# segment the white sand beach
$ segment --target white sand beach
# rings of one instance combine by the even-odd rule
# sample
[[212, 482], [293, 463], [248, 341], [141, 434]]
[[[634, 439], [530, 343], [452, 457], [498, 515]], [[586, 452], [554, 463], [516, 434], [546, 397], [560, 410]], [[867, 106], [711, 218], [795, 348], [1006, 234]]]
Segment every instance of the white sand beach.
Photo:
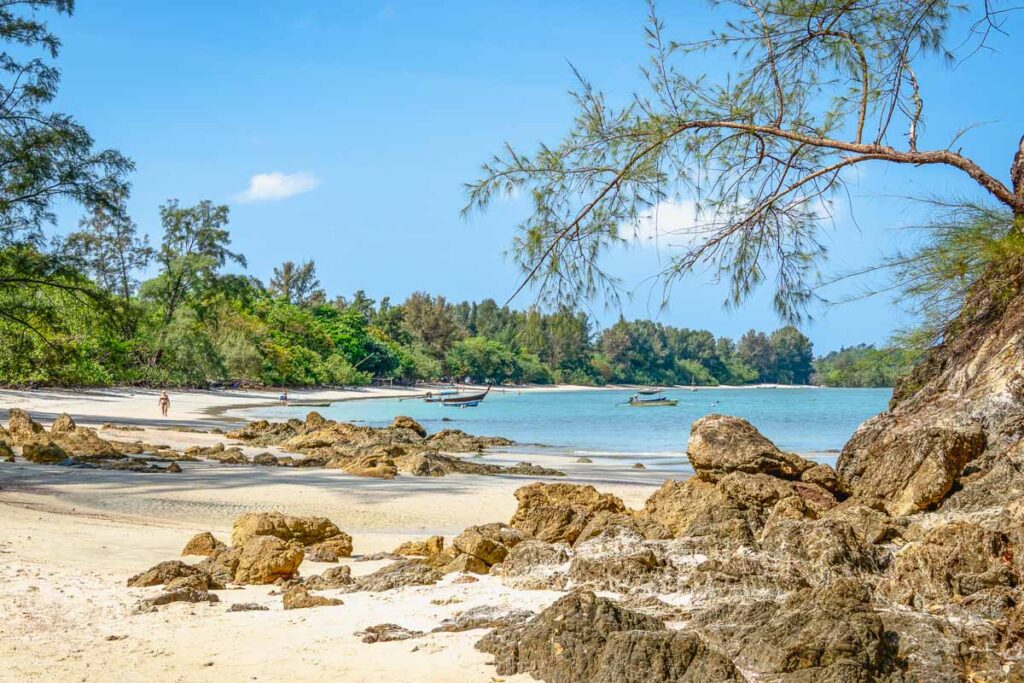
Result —
[[[488, 575], [471, 584], [453, 584], [454, 573], [437, 585], [341, 595], [345, 606], [285, 612], [271, 585], [220, 591], [220, 604], [170, 604], [153, 613], [134, 613], [139, 598], [158, 593], [160, 588], [126, 589], [127, 578], [159, 562], [176, 558], [192, 534], [208, 530], [227, 542], [233, 520], [243, 512], [268, 511], [328, 517], [353, 538], [355, 556], [390, 550], [402, 542], [440, 533], [451, 539], [469, 525], [509, 520], [516, 507], [514, 490], [536, 479], [518, 476], [449, 475], [441, 478], [400, 476], [391, 481], [351, 476], [336, 469], [235, 467], [212, 462], [182, 462], [180, 475], [164, 475], [19, 463], [0, 463], [0, 604], [6, 605], [0, 628], [0, 680], [35, 681], [183, 680], [499, 681], [486, 656], [472, 648], [484, 631], [433, 634], [405, 641], [365, 644], [354, 633], [367, 626], [389, 622], [428, 632], [454, 613], [479, 605], [539, 609], [558, 597], [549, 591], [514, 591]], [[0, 408], [24, 407], [44, 425], [64, 411], [86, 426], [133, 425], [133, 430], [99, 429], [104, 439], [166, 444], [176, 449], [232, 441], [218, 434], [170, 429], [176, 424], [198, 429], [222, 423], [213, 413], [226, 407], [274, 404], [276, 392], [174, 392], [170, 419], [160, 419], [154, 391], [118, 390], [0, 392]], [[535, 464], [563, 469], [569, 481], [589, 483], [620, 496], [630, 506], [639, 507], [666, 476], [661, 472], [632, 470], [623, 463], [578, 464], [556, 456], [529, 456]], [[401, 388], [337, 392], [292, 392], [291, 400], [314, 402], [409, 393]], [[388, 563], [347, 560], [356, 575], [368, 573]], [[228, 605], [256, 601], [270, 611], [231, 613]], [[512, 465], [523, 456], [488, 452], [485, 462]], [[316, 575], [333, 565], [304, 562], [300, 574]]]

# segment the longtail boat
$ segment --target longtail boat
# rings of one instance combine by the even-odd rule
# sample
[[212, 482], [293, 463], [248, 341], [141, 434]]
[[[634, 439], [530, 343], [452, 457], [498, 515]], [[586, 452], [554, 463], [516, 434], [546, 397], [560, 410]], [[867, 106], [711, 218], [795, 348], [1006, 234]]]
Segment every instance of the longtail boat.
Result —
[[646, 396], [655, 395], [661, 394], [664, 390], [661, 388], [648, 388], [646, 389], [641, 389], [637, 391], [637, 394]]
[[435, 392], [428, 392], [424, 398], [424, 402], [432, 403], [441, 402], [444, 398], [457, 395], [460, 391], [452, 389], [454, 390], [446, 390]]
[[628, 404], [635, 407], [669, 407], [678, 405], [678, 400], [660, 396], [656, 398], [650, 398], [646, 399], [642, 398], [638, 395], [634, 395], [629, 399]]
[[462, 396], [442, 397], [440, 401], [443, 406], [450, 407], [474, 407], [484, 400], [491, 388], [489, 384], [487, 389], [481, 393]]

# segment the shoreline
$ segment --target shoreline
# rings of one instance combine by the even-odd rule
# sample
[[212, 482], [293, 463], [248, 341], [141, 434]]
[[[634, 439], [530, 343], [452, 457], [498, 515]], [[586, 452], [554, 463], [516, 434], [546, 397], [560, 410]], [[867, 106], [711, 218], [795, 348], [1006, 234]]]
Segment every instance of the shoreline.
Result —
[[[76, 388], [0, 389], [0, 417], [5, 419], [9, 408], [24, 408], [46, 423], [65, 411], [78, 421], [91, 426], [119, 420], [134, 425], [158, 427], [209, 427], [241, 424], [246, 418], [229, 415], [231, 411], [280, 406], [278, 390], [195, 390], [171, 391], [171, 415], [167, 418], [160, 417], [156, 402], [160, 390], [132, 387]], [[301, 406], [308, 403], [327, 404], [361, 400], [405, 398], [409, 399], [420, 398], [432, 388], [427, 385], [418, 388], [396, 387], [366, 387], [339, 389], [290, 389], [290, 405]], [[494, 391], [512, 391], [529, 393], [600, 391], [627, 391], [645, 388], [639, 385], [607, 385], [598, 387], [564, 384], [560, 385], [529, 385], [515, 388], [497, 387]], [[806, 390], [827, 388], [808, 385], [757, 384], [747, 385], [692, 386], [687, 385], [665, 386], [667, 390], [697, 391], [720, 390]], [[478, 385], [455, 384], [459, 388], [470, 391], [483, 389]], [[324, 406], [309, 405], [311, 409]]]

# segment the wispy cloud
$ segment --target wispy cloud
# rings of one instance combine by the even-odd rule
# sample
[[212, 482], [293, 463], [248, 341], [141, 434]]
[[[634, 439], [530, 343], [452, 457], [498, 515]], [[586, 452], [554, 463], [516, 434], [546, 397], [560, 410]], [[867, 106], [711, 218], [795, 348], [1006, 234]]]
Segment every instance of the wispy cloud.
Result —
[[316, 188], [320, 183], [320, 179], [312, 173], [304, 172], [298, 172], [289, 174], [276, 172], [253, 175], [250, 179], [248, 188], [234, 197], [237, 201], [244, 202], [277, 201], [308, 192]]
[[689, 200], [680, 201], [663, 201], [641, 214], [640, 219], [634, 227], [634, 235], [639, 245], [654, 247], [688, 246], [697, 241], [699, 228], [696, 202]]

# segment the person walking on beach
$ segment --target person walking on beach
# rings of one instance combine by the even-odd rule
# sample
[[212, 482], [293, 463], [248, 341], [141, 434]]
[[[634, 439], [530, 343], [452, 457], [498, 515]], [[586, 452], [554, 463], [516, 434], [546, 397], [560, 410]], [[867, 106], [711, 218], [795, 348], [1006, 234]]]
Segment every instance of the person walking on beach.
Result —
[[170, 404], [170, 400], [166, 390], [162, 390], [158, 402], [161, 412], [164, 417], [167, 417], [169, 409]]
[[282, 405], [287, 405], [288, 401], [288, 393], [287, 389], [284, 389], [282, 394], [280, 395], [279, 399]]

